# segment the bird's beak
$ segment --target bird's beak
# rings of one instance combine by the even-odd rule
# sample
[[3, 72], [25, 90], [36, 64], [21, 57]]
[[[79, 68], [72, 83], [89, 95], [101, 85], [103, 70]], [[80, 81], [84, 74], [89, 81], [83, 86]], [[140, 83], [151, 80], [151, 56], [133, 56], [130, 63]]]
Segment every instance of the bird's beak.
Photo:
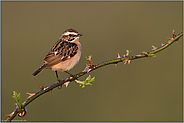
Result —
[[82, 36], [82, 34], [77, 34], [80, 36]]

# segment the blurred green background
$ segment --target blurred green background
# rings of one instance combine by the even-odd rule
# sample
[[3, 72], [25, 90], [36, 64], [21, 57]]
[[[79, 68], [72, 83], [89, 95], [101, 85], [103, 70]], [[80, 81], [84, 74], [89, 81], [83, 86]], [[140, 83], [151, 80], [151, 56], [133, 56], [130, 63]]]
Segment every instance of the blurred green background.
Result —
[[[181, 32], [183, 26], [182, 7], [182, 2], [2, 2], [2, 56], [1, 101], [1, 120], [3, 121], [7, 118], [5, 115], [11, 113], [15, 108], [15, 101], [12, 97], [12, 90], [21, 93], [21, 102], [25, 101], [28, 96], [25, 92], [36, 93], [41, 85], [46, 86], [53, 84], [56, 80], [55, 73], [49, 69], [43, 71], [34, 78], [30, 75], [42, 65], [44, 57], [66, 29], [73, 28], [83, 35], [80, 39], [82, 46], [82, 54], [80, 62], [69, 72], [76, 73], [84, 69], [88, 62], [83, 58], [92, 54], [94, 65], [107, 60], [116, 58], [118, 53], [122, 56], [127, 49], [131, 51], [131, 55], [138, 54], [152, 49], [151, 45], [158, 46], [167, 42], [169, 37], [172, 37], [173, 28], [177, 34]], [[26, 116], [22, 118], [17, 117], [13, 120], [36, 121], [130, 121], [182, 121], [182, 57], [182, 42], [183, 38], [181, 38], [178, 43], [175, 43], [163, 51], [156, 54], [157, 58], [147, 58], [135, 60], [128, 64], [119, 63], [117, 67], [110, 65], [96, 70], [78, 79], [84, 80], [89, 74], [97, 78], [92, 86], [87, 86], [83, 89], [77, 84], [72, 82], [67, 88], [63, 86], [62, 90], [55, 89], [50, 93], [45, 94], [38, 98], [26, 107], [28, 111]], [[60, 79], [68, 77], [67, 73], [59, 72]]]

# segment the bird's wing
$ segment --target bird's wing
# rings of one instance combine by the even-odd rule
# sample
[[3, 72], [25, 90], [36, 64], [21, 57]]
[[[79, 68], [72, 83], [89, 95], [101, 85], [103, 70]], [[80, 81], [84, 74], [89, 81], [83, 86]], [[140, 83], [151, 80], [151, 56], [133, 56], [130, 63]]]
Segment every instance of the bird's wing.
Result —
[[78, 48], [77, 44], [68, 42], [66, 41], [58, 40], [54, 46], [53, 46], [51, 50], [46, 56], [44, 60], [44, 64], [46, 64], [48, 66], [52, 66], [57, 64], [68, 59], [69, 59], [74, 56], [77, 52]]

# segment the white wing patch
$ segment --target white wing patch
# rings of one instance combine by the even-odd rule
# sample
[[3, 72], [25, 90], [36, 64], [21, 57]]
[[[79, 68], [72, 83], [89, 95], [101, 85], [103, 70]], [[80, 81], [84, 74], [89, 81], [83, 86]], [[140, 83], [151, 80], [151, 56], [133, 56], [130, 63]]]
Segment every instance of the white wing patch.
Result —
[[58, 52], [56, 52], [58, 51], [54, 52], [55, 56]]

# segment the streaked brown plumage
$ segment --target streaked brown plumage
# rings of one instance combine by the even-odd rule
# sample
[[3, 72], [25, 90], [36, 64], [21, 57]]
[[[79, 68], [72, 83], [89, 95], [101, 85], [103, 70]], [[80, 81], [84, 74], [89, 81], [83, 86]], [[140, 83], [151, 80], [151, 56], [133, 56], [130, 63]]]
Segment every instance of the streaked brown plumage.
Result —
[[36, 71], [31, 75], [36, 76], [38, 73], [47, 68], [50, 68], [56, 71], [56, 75], [58, 80], [59, 80], [58, 78], [57, 71], [67, 71], [73, 68], [78, 62], [80, 58], [81, 54], [81, 45], [79, 41], [79, 37], [83, 35], [79, 34], [78, 33], [76, 30], [72, 29], [67, 29], [61, 36], [59, 39], [52, 48], [49, 53], [45, 56], [43, 65]]

